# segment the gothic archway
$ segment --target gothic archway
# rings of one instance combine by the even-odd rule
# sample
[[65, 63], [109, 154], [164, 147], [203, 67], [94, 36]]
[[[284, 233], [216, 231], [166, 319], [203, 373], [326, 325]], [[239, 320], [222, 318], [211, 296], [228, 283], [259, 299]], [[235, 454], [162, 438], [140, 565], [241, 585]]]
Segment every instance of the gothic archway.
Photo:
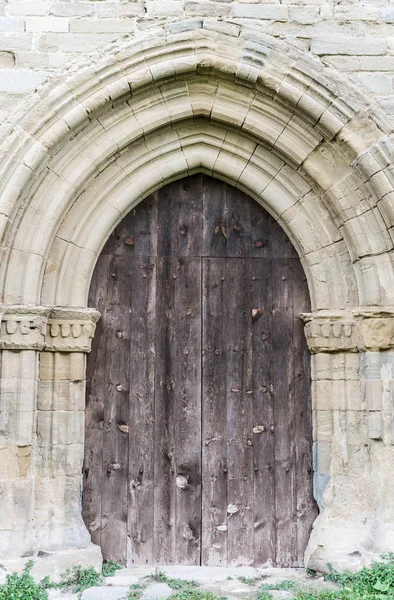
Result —
[[68, 71], [39, 89], [9, 124], [3, 124], [1, 218], [3, 230], [0, 290], [3, 298], [1, 384], [5, 401], [3, 430], [7, 454], [16, 465], [22, 446], [35, 466], [22, 482], [11, 479], [10, 494], [22, 488], [31, 508], [2, 539], [8, 556], [43, 548], [54, 550], [87, 546], [89, 540], [79, 509], [80, 475], [83, 452], [84, 366], [98, 314], [86, 308], [89, 285], [95, 262], [111, 231], [134, 206], [153, 191], [182, 176], [203, 172], [228, 182], [255, 198], [284, 228], [301, 258], [311, 294], [312, 313], [306, 316], [306, 334], [312, 357], [315, 453], [315, 495], [321, 509], [306, 555], [308, 566], [324, 568], [325, 562], [358, 564], [394, 547], [394, 500], [387, 497], [392, 472], [391, 441], [390, 371], [387, 360], [392, 347], [394, 284], [392, 261], [392, 148], [384, 118], [354, 87], [319, 63], [268, 38], [265, 45], [249, 40], [247, 31], [238, 38], [202, 29], [184, 37], [162, 35], [142, 41], [123, 41], [103, 51], [94, 75], [90, 67], [75, 73]]

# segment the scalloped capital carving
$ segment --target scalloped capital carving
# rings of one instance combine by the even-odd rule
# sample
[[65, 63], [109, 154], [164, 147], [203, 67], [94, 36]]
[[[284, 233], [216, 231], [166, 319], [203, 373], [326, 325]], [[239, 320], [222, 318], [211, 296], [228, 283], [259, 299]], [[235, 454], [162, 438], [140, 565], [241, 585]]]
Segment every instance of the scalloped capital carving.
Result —
[[92, 309], [76, 309], [57, 307], [40, 307], [16, 305], [2, 305], [0, 309], [0, 349], [7, 350], [33, 350], [63, 352], [90, 352], [91, 344], [95, 332], [96, 324], [100, 316], [99, 311]]
[[333, 312], [329, 311], [317, 311], [313, 313], [305, 313], [301, 315], [305, 325], [305, 331], [308, 347], [312, 354], [327, 352], [347, 352], [378, 351], [394, 348], [394, 308], [367, 307], [369, 308], [359, 308], [352, 311]]

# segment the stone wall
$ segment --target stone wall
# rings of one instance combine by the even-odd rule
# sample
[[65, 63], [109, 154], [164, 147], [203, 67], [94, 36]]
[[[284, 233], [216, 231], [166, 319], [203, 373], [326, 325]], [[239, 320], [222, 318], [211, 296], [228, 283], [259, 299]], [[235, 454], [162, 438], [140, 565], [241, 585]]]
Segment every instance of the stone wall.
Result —
[[91, 548], [80, 510], [85, 361], [98, 315], [86, 308], [89, 285], [96, 258], [117, 223], [146, 195], [175, 179], [201, 171], [231, 183], [263, 205], [285, 230], [300, 255], [311, 295], [312, 313], [305, 316], [307, 341], [313, 357], [314, 467], [315, 495], [321, 508], [306, 554], [307, 566], [324, 569], [327, 562], [356, 567], [394, 548], [393, 447], [394, 255], [394, 153], [391, 114], [391, 7], [384, 5], [236, 2], [186, 2], [161, 0], [144, 2], [11, 0], [2, 4], [0, 48], [3, 121], [0, 128], [0, 324], [0, 557], [67, 552], [74, 563], [79, 551], [97, 562], [98, 551]]
[[193, 22], [192, 28], [200, 28], [203, 20], [208, 28], [211, 20], [218, 20], [222, 31], [235, 37], [242, 35], [240, 26], [255, 29], [256, 35], [265, 34], [285, 41], [291, 46], [317, 57], [348, 76], [351, 81], [377, 100], [394, 122], [394, 99], [393, 86], [394, 64], [394, 7], [390, 0], [349, 1], [317, 0], [201, 0], [0, 0], [0, 107], [5, 113], [22, 98], [34, 90], [52, 73], [74, 61], [90, 61], [90, 54], [102, 46], [125, 36], [141, 39], [148, 28], [163, 27], [170, 32], [180, 31], [179, 21], [189, 19]]

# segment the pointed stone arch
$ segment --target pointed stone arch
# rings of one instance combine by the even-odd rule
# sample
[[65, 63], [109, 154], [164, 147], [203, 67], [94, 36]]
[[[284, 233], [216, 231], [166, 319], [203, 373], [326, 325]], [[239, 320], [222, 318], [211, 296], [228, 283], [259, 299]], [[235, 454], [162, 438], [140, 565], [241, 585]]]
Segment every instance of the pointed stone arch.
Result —
[[[394, 223], [393, 151], [384, 117], [356, 88], [315, 59], [244, 29], [238, 38], [209, 29], [188, 30], [188, 22], [179, 34], [149, 33], [145, 39], [115, 43], [97, 56], [96, 65], [66, 71], [40, 88], [15, 115], [13, 122], [2, 124], [0, 222], [3, 231], [0, 292], [4, 302], [2, 328], [2, 386], [6, 401], [5, 443], [13, 457], [23, 444], [34, 449], [38, 469], [23, 483], [35, 509], [3, 551], [19, 554], [31, 550], [86, 546], [88, 539], [80, 517], [78, 471], [83, 454], [76, 447], [70, 476], [70, 449], [62, 451], [57, 432], [61, 418], [69, 419], [66, 429], [83, 428], [83, 397], [84, 358], [98, 315], [86, 310], [87, 294], [96, 258], [113, 228], [132, 207], [154, 190], [175, 179], [201, 171], [224, 180], [248, 193], [274, 216], [289, 235], [301, 258], [308, 279], [313, 310], [305, 330], [314, 358], [314, 395], [316, 447], [316, 496], [322, 509], [307, 554], [309, 566], [322, 568], [325, 562], [361, 562], [394, 546], [394, 516], [368, 495], [351, 511], [343, 509], [340, 498], [359, 490], [361, 459], [370, 467], [388, 459], [391, 440], [391, 404], [379, 405], [370, 373], [383, 348], [390, 349], [394, 295], [392, 227]], [[37, 424], [38, 438], [21, 435], [22, 416]], [[42, 499], [55, 484], [60, 495], [51, 509]], [[386, 534], [373, 543], [367, 542], [384, 521]], [[78, 409], [72, 409], [70, 389], [78, 389]], [[7, 372], [23, 383], [10, 389]], [[389, 474], [378, 471], [382, 489]], [[338, 539], [346, 529], [347, 538], [339, 549]], [[47, 517], [48, 511], [56, 515], [53, 524]], [[365, 470], [363, 488], [370, 482]], [[360, 355], [364, 371], [359, 379]]]

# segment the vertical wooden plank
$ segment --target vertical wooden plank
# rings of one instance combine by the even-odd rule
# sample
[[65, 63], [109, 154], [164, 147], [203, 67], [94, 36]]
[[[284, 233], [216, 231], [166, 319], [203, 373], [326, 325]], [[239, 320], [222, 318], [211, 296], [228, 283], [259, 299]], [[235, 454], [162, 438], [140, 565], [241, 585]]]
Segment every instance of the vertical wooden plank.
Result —
[[154, 553], [152, 525], [154, 517], [154, 452], [153, 448], [155, 436], [154, 423], [155, 357], [156, 305], [156, 274], [154, 258], [135, 257], [130, 263], [133, 286], [131, 310], [130, 345], [130, 400], [129, 417], [130, 433], [129, 437], [128, 506], [127, 534], [128, 538], [128, 561], [129, 566], [152, 564]]
[[226, 287], [227, 291], [226, 324], [227, 350], [227, 425], [228, 445], [227, 449], [228, 465], [228, 516], [227, 520], [228, 534], [228, 564], [232, 566], [253, 565], [254, 560], [253, 541], [253, 502], [254, 496], [253, 473], [253, 401], [252, 378], [252, 349], [251, 328], [252, 316], [250, 259], [227, 259]]
[[227, 184], [225, 188], [226, 192], [227, 250], [227, 257], [245, 257], [250, 256], [251, 252], [251, 199], [242, 192]]
[[177, 254], [180, 256], [199, 257], [202, 255], [202, 234], [203, 220], [202, 201], [203, 175], [194, 175], [196, 176], [186, 178], [179, 181], [179, 209], [177, 229], [178, 239], [178, 250]]
[[290, 239], [282, 228], [277, 222], [273, 220], [272, 233], [272, 256], [276, 258], [299, 258], [297, 253]]
[[251, 210], [251, 256], [257, 258], [272, 258], [272, 232], [277, 225], [272, 217], [255, 201], [252, 201]]
[[200, 565], [201, 519], [201, 258], [177, 258], [175, 312], [176, 317], [175, 328], [175, 344], [176, 352], [174, 390], [176, 406], [174, 415], [176, 476], [175, 481], [176, 509], [176, 538], [175, 559], [177, 564]]
[[203, 331], [202, 404], [202, 546], [201, 564], [212, 566], [227, 566], [228, 559], [227, 548], [228, 533], [227, 528], [227, 402], [227, 351], [225, 335], [226, 330], [225, 311], [225, 299], [227, 294], [226, 269], [226, 259], [203, 258], [203, 312], [202, 325]]
[[102, 466], [104, 411], [105, 368], [97, 369], [97, 364], [105, 365], [107, 342], [106, 319], [107, 284], [109, 256], [101, 255], [97, 262], [89, 293], [89, 306], [97, 308], [101, 313], [101, 318], [97, 325], [94, 343], [87, 362], [86, 385], [85, 434], [85, 450], [83, 472], [83, 495], [82, 512], [84, 521], [92, 537], [92, 542], [100, 546], [101, 538], [101, 492], [103, 471]]
[[293, 337], [294, 360], [295, 412], [295, 454], [296, 504], [297, 526], [297, 566], [303, 566], [304, 554], [310, 535], [313, 523], [318, 514], [316, 502], [313, 497], [312, 474], [312, 421], [311, 398], [311, 380], [310, 357], [305, 338], [303, 324], [299, 316], [301, 312], [308, 312], [310, 308], [309, 294], [306, 281], [306, 277], [299, 259], [292, 260], [293, 284], [294, 338]]
[[277, 535], [276, 564], [285, 567], [295, 566], [297, 561], [296, 554], [295, 476], [294, 417], [294, 387], [293, 376], [294, 368], [293, 345], [293, 305], [291, 261], [284, 259], [273, 259], [273, 340], [274, 368], [275, 462], [275, 487], [276, 493], [275, 504]]
[[273, 371], [275, 358], [273, 353], [272, 284], [272, 264], [271, 259], [252, 259], [252, 322], [253, 350], [253, 413], [254, 465], [254, 558], [256, 567], [275, 564], [276, 554], [275, 493], [275, 457], [274, 436], [272, 430], [274, 423]]
[[180, 236], [179, 231], [180, 183], [176, 181], [159, 190], [158, 195], [158, 208], [157, 251], [159, 256], [172, 256], [178, 253]]
[[110, 235], [102, 251], [102, 254], [123, 256], [127, 257], [138, 256], [147, 256], [152, 253], [155, 254], [155, 245], [151, 243], [155, 240], [156, 234], [156, 225], [155, 214], [157, 210], [157, 191], [142, 201], [125, 216]]
[[227, 241], [228, 235], [227, 224], [226, 191], [225, 184], [215, 179], [204, 176], [202, 193], [203, 195], [203, 256], [208, 257], [227, 257]]
[[175, 560], [175, 466], [175, 433], [174, 429], [175, 415], [175, 373], [176, 363], [175, 340], [175, 322], [176, 318], [175, 305], [176, 260], [166, 257], [157, 258], [156, 289], [156, 353], [155, 391], [154, 478], [154, 521], [153, 525], [154, 545], [154, 560], [156, 564], [173, 564]]
[[105, 365], [104, 436], [103, 457], [101, 547], [105, 561], [111, 559], [122, 564], [126, 563], [127, 508], [128, 447], [129, 425], [129, 359], [130, 337], [130, 313], [128, 309], [130, 305], [131, 284], [130, 269], [123, 257], [114, 257], [110, 260], [107, 299], [107, 319], [106, 323], [107, 337], [107, 349]]

